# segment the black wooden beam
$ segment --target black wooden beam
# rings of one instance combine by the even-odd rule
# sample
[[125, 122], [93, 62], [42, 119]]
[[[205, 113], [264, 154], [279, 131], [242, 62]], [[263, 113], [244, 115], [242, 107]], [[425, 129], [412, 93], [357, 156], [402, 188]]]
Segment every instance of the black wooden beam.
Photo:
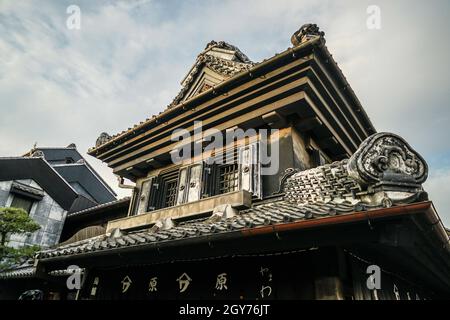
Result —
[[299, 120], [294, 124], [296, 128], [299, 132], [306, 132], [311, 131], [316, 128], [323, 125], [322, 121], [317, 117], [312, 117], [308, 118], [304, 118]]
[[331, 136], [329, 137], [327, 137], [318, 141], [319, 145], [320, 145], [326, 148], [335, 147], [333, 146], [339, 145], [339, 144], [336, 138]]
[[262, 116], [263, 121], [268, 124], [271, 128], [278, 129], [283, 128], [287, 126], [287, 121], [285, 117], [281, 115], [276, 111], [272, 111]]

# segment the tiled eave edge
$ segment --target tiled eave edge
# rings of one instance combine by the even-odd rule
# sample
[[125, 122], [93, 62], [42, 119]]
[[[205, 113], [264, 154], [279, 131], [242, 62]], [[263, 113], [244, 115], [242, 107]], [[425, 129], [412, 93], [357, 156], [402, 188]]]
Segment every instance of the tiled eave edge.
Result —
[[89, 252], [79, 253], [49, 257], [39, 259], [42, 263], [68, 260], [98, 256], [104, 256], [112, 254], [129, 253], [166, 247], [175, 247], [181, 244], [184, 245], [207, 242], [250, 237], [273, 233], [315, 228], [320, 227], [328, 227], [341, 224], [354, 223], [379, 219], [424, 213], [430, 224], [435, 224], [434, 231], [441, 241], [446, 251], [450, 251], [450, 247], [449, 238], [442, 223], [438, 217], [431, 202], [427, 201], [406, 205], [350, 213], [346, 214], [287, 223], [282, 223], [251, 228], [245, 228], [234, 231], [229, 231], [185, 238], [149, 243], [131, 245], [124, 247], [103, 249]]
[[33, 267], [29, 267], [25, 269], [23, 269], [9, 270], [1, 272], [0, 275], [0, 280], [17, 279], [32, 278], [36, 276], [36, 269]]
[[101, 204], [100, 204], [96, 206], [87, 208], [79, 211], [68, 213], [66, 220], [67, 219], [77, 218], [88, 214], [92, 214], [104, 209], [108, 209], [113, 208], [117, 206], [119, 206], [130, 201], [131, 197], [128, 196], [120, 199]]

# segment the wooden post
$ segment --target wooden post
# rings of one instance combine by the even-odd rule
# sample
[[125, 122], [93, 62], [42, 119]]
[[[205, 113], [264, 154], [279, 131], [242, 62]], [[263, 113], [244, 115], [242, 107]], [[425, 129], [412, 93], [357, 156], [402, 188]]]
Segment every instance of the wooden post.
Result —
[[317, 300], [344, 300], [343, 286], [341, 281], [338, 276], [332, 276], [330, 277], [317, 277], [315, 280], [315, 296]]
[[339, 274], [339, 261], [338, 250], [334, 246], [329, 248], [320, 248], [315, 254], [313, 258], [313, 264], [315, 272], [314, 286], [315, 290], [315, 296], [316, 300], [344, 300], [344, 290], [342, 281]]

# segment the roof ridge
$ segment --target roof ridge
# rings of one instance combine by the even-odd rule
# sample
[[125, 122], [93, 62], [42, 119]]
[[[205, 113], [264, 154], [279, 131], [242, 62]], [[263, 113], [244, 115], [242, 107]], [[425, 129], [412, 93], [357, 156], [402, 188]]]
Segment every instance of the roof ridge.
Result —
[[70, 217], [71, 217], [84, 213], [92, 211], [98, 209], [110, 206], [111, 205], [123, 202], [126, 202], [130, 200], [132, 198], [129, 196], [127, 196], [122, 198], [114, 200], [104, 203], [98, 204], [94, 206], [77, 211], [73, 212], [69, 212], [67, 216]]
[[[183, 98], [185, 94], [189, 91], [190, 86], [200, 71], [203, 64], [205, 64], [216, 72], [229, 78], [237, 74], [254, 66], [254, 63], [247, 58], [246, 58], [248, 62], [237, 61], [226, 59], [202, 52], [198, 56], [194, 65], [188, 74], [184, 79], [182, 83], [182, 87], [178, 93], [172, 101], [165, 109], [169, 109], [179, 104]], [[231, 70], [231, 72], [225, 72], [216, 66], [211, 63], [214, 61], [219, 62], [229, 67], [234, 67], [238, 70]]]
[[212, 40], [207, 44], [205, 48], [199, 55], [199, 56], [216, 47], [229, 50], [234, 51], [240, 60], [245, 63], [253, 63], [238, 47], [224, 41], [218, 41]]

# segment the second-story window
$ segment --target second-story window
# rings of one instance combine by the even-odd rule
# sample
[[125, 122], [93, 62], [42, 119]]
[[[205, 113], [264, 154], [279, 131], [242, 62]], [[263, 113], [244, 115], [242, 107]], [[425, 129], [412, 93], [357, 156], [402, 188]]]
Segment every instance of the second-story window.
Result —
[[[141, 187], [136, 199], [135, 214], [137, 214], [191, 202], [212, 196], [223, 194], [240, 190], [246, 190], [252, 193], [256, 197], [261, 197], [261, 182], [258, 144], [254, 143], [244, 147], [220, 154], [214, 156], [215, 161], [201, 162], [163, 172], [157, 176], [151, 177], [141, 182]], [[216, 161], [219, 159], [223, 161]]]
[[166, 207], [174, 206], [176, 204], [177, 196], [177, 191], [179, 175], [179, 170], [175, 169], [160, 174], [160, 175], [148, 178], [142, 182], [139, 194], [137, 197], [137, 202], [135, 214], [138, 214]]
[[260, 170], [259, 147], [258, 143], [254, 143], [228, 152], [217, 156], [223, 161], [218, 164], [214, 164], [210, 166], [210, 170], [212, 171], [211, 178], [215, 181], [213, 190], [210, 190], [210, 194], [215, 195], [222, 194], [239, 190], [245, 190], [250, 192], [257, 197], [261, 197], [261, 183]]
[[176, 180], [172, 181], [174, 180], [166, 182], [165, 186], [164, 201], [164, 207], [169, 207], [175, 205], [176, 201], [177, 191], [177, 182]]
[[156, 206], [161, 207], [166, 207], [175, 206], [177, 197], [178, 175], [178, 170], [174, 170], [163, 174], [160, 176], [161, 192], [161, 196], [160, 203]]
[[222, 194], [235, 191], [239, 189], [239, 166], [238, 162], [233, 164], [223, 165], [218, 166], [218, 194]]

